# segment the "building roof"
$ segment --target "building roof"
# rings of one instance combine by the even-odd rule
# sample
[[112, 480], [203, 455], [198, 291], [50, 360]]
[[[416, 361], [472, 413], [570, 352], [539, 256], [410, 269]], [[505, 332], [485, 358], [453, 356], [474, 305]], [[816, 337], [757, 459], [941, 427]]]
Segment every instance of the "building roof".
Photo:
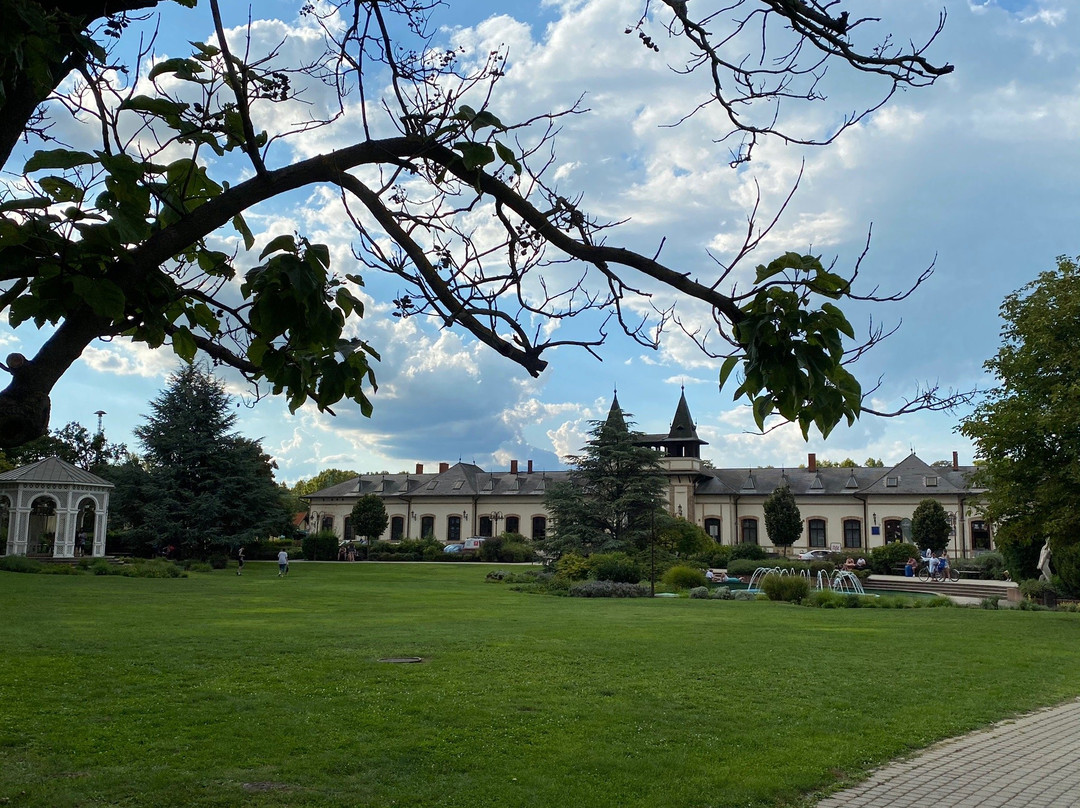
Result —
[[571, 472], [565, 471], [521, 473], [503, 472], [488, 472], [473, 464], [458, 463], [437, 474], [396, 474], [362, 475], [349, 481], [325, 488], [303, 498], [308, 500], [350, 497], [374, 494], [383, 497], [401, 497], [410, 499], [455, 497], [472, 498], [479, 496], [542, 496], [551, 482], [565, 480]]
[[9, 483], [42, 483], [71, 485], [77, 487], [101, 487], [114, 488], [113, 484], [104, 479], [53, 456], [19, 468], [0, 474], [0, 484]]

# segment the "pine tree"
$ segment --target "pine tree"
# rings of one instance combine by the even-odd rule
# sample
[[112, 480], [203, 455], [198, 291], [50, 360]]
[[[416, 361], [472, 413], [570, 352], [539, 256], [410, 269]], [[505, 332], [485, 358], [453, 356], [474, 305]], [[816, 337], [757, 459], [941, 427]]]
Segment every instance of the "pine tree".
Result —
[[227, 552], [241, 544], [285, 530], [287, 518], [280, 489], [274, 484], [272, 463], [259, 444], [232, 431], [236, 421], [231, 401], [222, 384], [203, 368], [193, 365], [184, 367], [170, 378], [168, 387], [150, 405], [152, 414], [145, 417], [146, 423], [133, 430], [144, 447], [150, 494], [143, 513], [158, 548], [172, 545], [183, 555], [205, 557], [212, 551]]
[[665, 481], [656, 451], [638, 443], [636, 434], [631, 432], [616, 397], [605, 421], [594, 421], [590, 439], [582, 454], [566, 458], [574, 468], [568, 482], [553, 486], [545, 498], [545, 504], [553, 519], [545, 549], [558, 555], [572, 550], [583, 553], [621, 551], [647, 546], [652, 537], [657, 517], [661, 514]]

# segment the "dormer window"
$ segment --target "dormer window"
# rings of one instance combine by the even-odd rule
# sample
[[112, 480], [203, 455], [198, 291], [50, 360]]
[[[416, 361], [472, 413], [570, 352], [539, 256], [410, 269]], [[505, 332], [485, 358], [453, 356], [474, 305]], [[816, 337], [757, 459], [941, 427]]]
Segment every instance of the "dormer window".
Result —
[[886, 487], [897, 487], [899, 482], [899, 477], [895, 476], [890, 476], [886, 478]]
[[938, 476], [925, 476], [925, 485], [929, 487], [936, 487], [938, 484]]

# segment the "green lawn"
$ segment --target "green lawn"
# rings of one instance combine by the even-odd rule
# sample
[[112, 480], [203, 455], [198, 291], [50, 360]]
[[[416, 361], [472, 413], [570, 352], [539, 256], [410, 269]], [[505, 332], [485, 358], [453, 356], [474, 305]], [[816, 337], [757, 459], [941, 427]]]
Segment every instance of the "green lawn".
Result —
[[[484, 580], [487, 565], [295, 564], [288, 579], [278, 579], [274, 564], [249, 563], [242, 578], [228, 571], [170, 580], [0, 573], [0, 806], [610, 806], [763, 806], [790, 803], [899, 754], [1018, 712], [1076, 697], [1080, 689], [1080, 614], [963, 609], [823, 610], [768, 603], [677, 599], [587, 600], [523, 594]], [[423, 664], [381, 664], [379, 657], [421, 656]]]

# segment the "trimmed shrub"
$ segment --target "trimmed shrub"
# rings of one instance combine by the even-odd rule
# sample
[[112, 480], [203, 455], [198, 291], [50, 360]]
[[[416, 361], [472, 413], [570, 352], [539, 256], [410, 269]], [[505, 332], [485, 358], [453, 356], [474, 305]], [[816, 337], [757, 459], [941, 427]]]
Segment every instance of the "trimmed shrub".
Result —
[[576, 553], [571, 552], [563, 555], [555, 562], [556, 573], [560, 576], [571, 581], [577, 581], [586, 579], [589, 575], [589, 571], [590, 567], [588, 559]]
[[672, 567], [665, 572], [661, 581], [667, 586], [676, 590], [683, 590], [698, 587], [707, 587], [707, 580], [702, 570], [682, 565]]
[[784, 601], [794, 603], [801, 603], [810, 593], [809, 581], [801, 575], [786, 575], [772, 574], [761, 577], [760, 584], [761, 589], [772, 601]]
[[769, 556], [766, 552], [760, 545], [749, 543], [741, 543], [731, 547], [729, 557], [729, 562], [741, 559], [764, 560]]
[[7, 555], [0, 557], [0, 571], [14, 572], [19, 573], [40, 573], [44, 565], [39, 562], [24, 556], [14, 555]]
[[689, 597], [692, 599], [710, 599], [710, 589], [706, 586], [697, 586], [689, 590]]
[[710, 594], [710, 598], [714, 599], [729, 600], [733, 599], [734, 596], [732, 591], [729, 587], [723, 586], [725, 587], [717, 587], [711, 590]]
[[743, 590], [738, 590], [733, 593], [733, 600], [742, 601], [751, 601], [756, 600], [756, 593]]
[[339, 540], [332, 531], [321, 531], [317, 533], [305, 536], [302, 543], [302, 553], [304, 558], [308, 560], [329, 560], [336, 559], [338, 555]]
[[595, 554], [589, 557], [589, 577], [599, 581], [608, 581], [620, 583], [637, 583], [644, 577], [639, 563], [624, 553], [607, 553], [605, 554]]
[[731, 552], [732, 547], [723, 545], [714, 545], [708, 551], [696, 554], [688, 559], [697, 565], [710, 568], [726, 568], [730, 560]]
[[918, 558], [920, 554], [919, 550], [914, 544], [906, 542], [893, 542], [880, 547], [873, 548], [869, 555], [869, 563], [871, 571], [876, 574], [894, 574], [894, 568], [905, 564], [910, 557]]
[[750, 576], [759, 568], [774, 569], [802, 570], [809, 569], [810, 565], [800, 560], [788, 559], [770, 559], [762, 560], [740, 559], [728, 563], [728, 574], [734, 576]]
[[608, 580], [589, 580], [575, 583], [571, 586], [569, 592], [570, 596], [575, 597], [604, 598], [623, 598], [650, 597], [650, 590], [648, 586], [635, 583], [633, 584]]

